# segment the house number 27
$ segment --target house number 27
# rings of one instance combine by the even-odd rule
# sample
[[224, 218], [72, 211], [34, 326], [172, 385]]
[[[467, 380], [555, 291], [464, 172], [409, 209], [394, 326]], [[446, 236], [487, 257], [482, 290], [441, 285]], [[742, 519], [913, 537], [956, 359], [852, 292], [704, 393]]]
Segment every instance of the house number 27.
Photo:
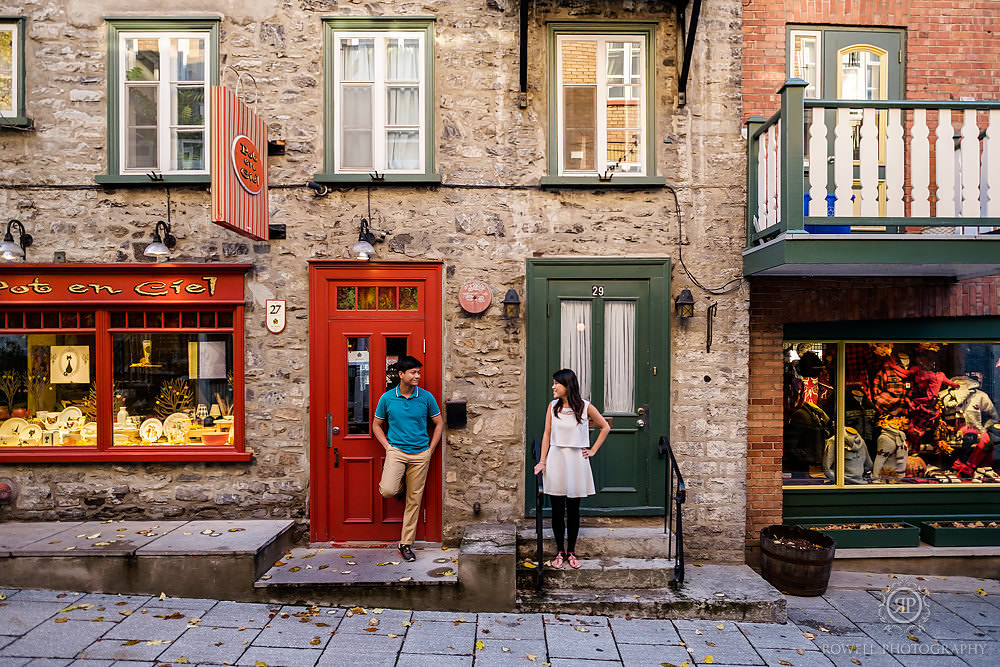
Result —
[[596, 285], [592, 285], [592, 296], [604, 297], [605, 293], [605, 285], [600, 285], [594, 284]]
[[285, 300], [269, 299], [265, 303], [265, 307], [266, 315], [265, 324], [268, 331], [275, 334], [280, 333], [285, 329], [286, 321], [286, 304]]

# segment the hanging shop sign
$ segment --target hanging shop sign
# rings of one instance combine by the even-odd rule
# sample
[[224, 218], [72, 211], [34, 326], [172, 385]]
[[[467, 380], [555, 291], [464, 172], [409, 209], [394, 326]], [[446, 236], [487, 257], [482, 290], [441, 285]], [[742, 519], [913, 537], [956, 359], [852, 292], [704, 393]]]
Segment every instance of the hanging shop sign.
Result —
[[230, 90], [223, 86], [212, 86], [211, 91], [211, 156], [212, 220], [231, 230], [256, 240], [268, 240], [268, 185], [267, 162], [268, 126]]
[[459, 291], [459, 301], [460, 305], [465, 312], [472, 314], [478, 314], [483, 312], [490, 306], [492, 299], [492, 292], [489, 286], [484, 282], [479, 280], [467, 281], [462, 285]]
[[21, 264], [0, 268], [0, 301], [5, 304], [86, 303], [130, 303], [155, 301], [165, 303], [226, 303], [243, 302], [243, 276], [248, 264], [188, 264], [160, 265], [153, 269], [147, 264], [138, 270], [135, 265], [43, 264], [35, 265]]

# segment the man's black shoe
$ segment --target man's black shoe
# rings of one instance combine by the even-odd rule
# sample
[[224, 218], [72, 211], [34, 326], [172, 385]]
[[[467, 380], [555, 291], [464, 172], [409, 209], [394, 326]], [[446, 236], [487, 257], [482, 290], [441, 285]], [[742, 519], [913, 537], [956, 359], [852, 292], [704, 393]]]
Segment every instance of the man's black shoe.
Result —
[[412, 562], [416, 560], [416, 558], [412, 550], [409, 545], [399, 544], [398, 549], [399, 554], [404, 560], [408, 562]]

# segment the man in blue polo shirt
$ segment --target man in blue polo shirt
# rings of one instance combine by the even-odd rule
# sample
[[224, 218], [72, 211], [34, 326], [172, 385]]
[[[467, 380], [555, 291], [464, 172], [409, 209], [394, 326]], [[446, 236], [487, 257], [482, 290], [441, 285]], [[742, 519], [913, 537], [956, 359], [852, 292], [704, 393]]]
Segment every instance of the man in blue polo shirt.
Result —
[[[416, 559], [411, 547], [414, 542], [420, 507], [432, 456], [442, 437], [444, 426], [439, 407], [431, 392], [419, 389], [422, 362], [407, 354], [396, 363], [400, 381], [398, 386], [385, 392], [379, 399], [373, 422], [373, 435], [387, 451], [379, 488], [383, 497], [388, 498], [405, 493], [405, 508], [398, 551], [403, 559], [411, 562]], [[427, 430], [428, 419], [435, 425], [433, 435], [429, 438]]]

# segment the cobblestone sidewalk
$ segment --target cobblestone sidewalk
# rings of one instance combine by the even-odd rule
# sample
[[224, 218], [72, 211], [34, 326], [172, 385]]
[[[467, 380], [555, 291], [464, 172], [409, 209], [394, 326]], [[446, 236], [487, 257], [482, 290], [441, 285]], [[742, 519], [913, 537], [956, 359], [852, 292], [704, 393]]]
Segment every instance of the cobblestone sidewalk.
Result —
[[661, 620], [533, 614], [453, 613], [364, 608], [349, 609], [258, 604], [198, 599], [103, 595], [36, 590], [4, 590], [0, 602], [0, 667], [150, 667], [181, 664], [310, 667], [315, 665], [429, 667], [535, 665], [570, 667], [694, 665], [775, 665], [805, 667], [820, 665], [907, 666], [1000, 665], [1000, 596], [969, 593], [932, 594], [917, 601], [926, 611], [898, 603], [895, 609], [922, 613], [915, 626], [899, 624], [885, 618], [884, 592], [834, 589], [821, 598], [788, 598], [788, 624], [741, 623], [697, 620]]

